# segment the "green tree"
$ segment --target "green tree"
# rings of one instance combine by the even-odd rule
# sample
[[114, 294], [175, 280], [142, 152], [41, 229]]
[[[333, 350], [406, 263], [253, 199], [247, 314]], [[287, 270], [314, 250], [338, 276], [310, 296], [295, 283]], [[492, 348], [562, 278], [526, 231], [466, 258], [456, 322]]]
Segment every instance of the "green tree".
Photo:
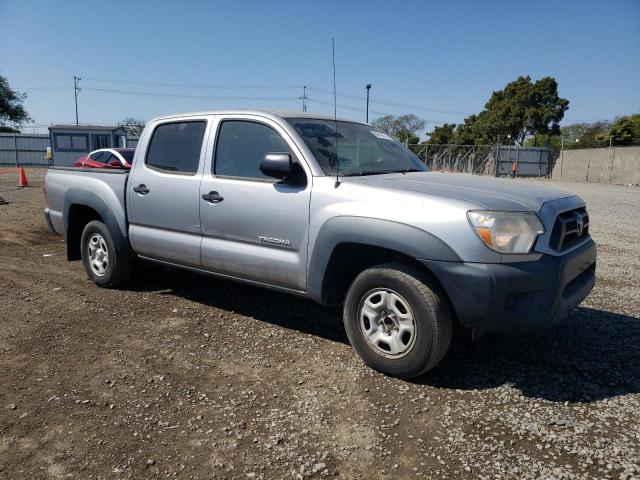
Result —
[[504, 138], [509, 135], [517, 143], [522, 145], [528, 136], [539, 134], [556, 135], [560, 133], [559, 124], [568, 108], [569, 100], [559, 97], [556, 80], [550, 77], [545, 77], [533, 83], [529, 76], [522, 76], [510, 83], [502, 90], [493, 92], [483, 111], [478, 117], [479, 127], [487, 138], [495, 141], [500, 137]]
[[484, 118], [486, 116], [486, 112], [482, 111], [479, 115], [472, 115], [466, 118], [462, 124], [458, 125], [456, 129], [455, 142], [456, 144], [465, 145], [485, 145], [495, 143], [497, 139], [493, 138], [492, 133], [486, 127], [486, 122]]
[[373, 125], [389, 134], [402, 143], [417, 144], [419, 141], [419, 133], [426, 127], [426, 122], [413, 114], [407, 114], [396, 117], [389, 115], [381, 117], [372, 122]]
[[640, 144], [640, 114], [634, 114], [630, 117], [633, 125], [634, 131], [634, 144]]
[[436, 126], [433, 131], [429, 134], [430, 136], [426, 143], [430, 145], [442, 145], [451, 144], [455, 143], [456, 133], [456, 124], [448, 124], [446, 123], [441, 126]]
[[[490, 144], [510, 138], [522, 146], [528, 137], [541, 135], [548, 136], [560, 134], [559, 124], [568, 108], [569, 100], [559, 97], [557, 81], [551, 77], [544, 77], [532, 83], [530, 76], [521, 76], [506, 85], [504, 89], [493, 92], [483, 111], [478, 114], [467, 117], [462, 124], [455, 126], [455, 136], [450, 138], [451, 126], [445, 131], [439, 126], [430, 134], [430, 143], [437, 143], [442, 140], [458, 144]], [[441, 140], [436, 138], [442, 136]]]
[[18, 127], [25, 122], [32, 121], [24, 108], [23, 103], [27, 94], [17, 92], [11, 88], [6, 78], [0, 75], [0, 131], [20, 133]]
[[[633, 115], [635, 116], [625, 116], [617, 118], [614, 122], [609, 132], [608, 132], [611, 137], [613, 144], [620, 145], [628, 145], [636, 142], [640, 142], [640, 138], [638, 136], [638, 129], [640, 126], [640, 115]], [[633, 117], [637, 117], [635, 123]]]
[[118, 126], [122, 126], [128, 135], [136, 136], [140, 136], [144, 128], [145, 124], [143, 120], [136, 119], [132, 117], [125, 117], [122, 121], [118, 123]]

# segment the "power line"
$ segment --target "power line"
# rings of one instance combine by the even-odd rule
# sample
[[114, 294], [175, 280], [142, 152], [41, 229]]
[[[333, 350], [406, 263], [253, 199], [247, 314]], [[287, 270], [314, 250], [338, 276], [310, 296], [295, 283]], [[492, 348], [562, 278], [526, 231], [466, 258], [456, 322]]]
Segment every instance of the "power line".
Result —
[[28, 91], [33, 90], [38, 90], [57, 89], [62, 89], [67, 90], [70, 88], [67, 86], [36, 86], [34, 87], [27, 87], [24, 89]]
[[[298, 89], [302, 88], [328, 95], [333, 95], [333, 92], [320, 88], [304, 85], [216, 85], [194, 84], [169, 83], [161, 82], [147, 82], [113, 79], [103, 79], [92, 77], [82, 77], [86, 81], [100, 82], [107, 83], [118, 83], [136, 85], [161, 86], [175, 88], [225, 89], [231, 90], [236, 89]], [[381, 100], [377, 100], [373, 103], [415, 110], [430, 111], [428, 112], [458, 115], [470, 115], [470, 112], [456, 111], [452, 110], [436, 109], [428, 107], [419, 107], [412, 105]], [[363, 101], [365, 97], [350, 94], [336, 93], [338, 97], [348, 98]]]
[[[125, 91], [116, 89], [102, 89], [85, 87], [84, 90], [90, 90], [107, 93], [117, 93], [134, 95], [163, 96], [181, 98], [188, 98], [221, 100], [225, 99], [234, 100], [302, 100], [306, 97], [306, 90], [326, 95], [333, 96], [331, 91], [307, 85], [212, 85], [133, 81], [116, 79], [103, 79], [92, 77], [83, 77], [83, 81], [129, 84], [134, 85], [160, 86], [174, 88], [223, 89], [231, 90], [236, 89], [279, 89], [284, 90], [303, 89], [303, 97], [256, 97], [234, 96], [229, 97], [219, 96], [197, 96], [197, 95]], [[376, 100], [371, 103], [418, 111], [456, 115], [470, 115], [470, 112], [430, 108], [381, 100]], [[63, 86], [35, 86], [25, 88], [26, 91], [43, 90], [64, 90], [70, 88]], [[563, 118], [564, 122], [585, 123], [592, 123], [608, 120], [606, 119]], [[346, 98], [365, 102], [365, 97], [351, 94], [337, 93], [338, 97]], [[340, 108], [359, 111], [366, 111], [363, 109], [341, 105]], [[316, 103], [332, 106], [333, 104], [314, 99]], [[370, 111], [372, 113], [383, 115], [391, 115], [389, 113]], [[440, 120], [426, 120], [435, 123], [448, 123]], [[53, 78], [63, 78], [61, 77], [49, 77]], [[303, 111], [305, 106], [303, 101]]]
[[[470, 115], [470, 112], [466, 112], [449, 110], [435, 109], [427, 107], [422, 107], [399, 103], [390, 102], [381, 100], [376, 100], [371, 103], [410, 109], [413, 110], [421, 110], [436, 113], [463, 115]], [[363, 101], [367, 98], [356, 95], [338, 93], [337, 96]], [[329, 95], [333, 95], [331, 91], [309, 86], [308, 89], [312, 91]]]
[[136, 85], [158, 86], [175, 88], [188, 88], [211, 89], [227, 89], [231, 90], [236, 89], [300, 89], [302, 85], [216, 85], [194, 84], [167, 83], [159, 82], [145, 82], [124, 80], [112, 79], [100, 79], [92, 77], [82, 77], [86, 81], [100, 82], [107, 83], [116, 83]]
[[204, 99], [217, 100], [298, 100], [298, 97], [265, 97], [243, 96], [213, 96], [199, 95], [179, 94], [165, 93], [147, 92], [112, 89], [105, 89], [89, 87], [84, 87], [83, 90], [88, 91], [131, 95], [150, 96], [159, 97], [182, 98]]
[[[365, 109], [357, 107], [354, 107], [342, 104], [337, 104], [337, 107], [344, 109], [361, 112], [365, 112]], [[314, 98], [308, 97], [308, 101], [329, 106], [334, 106], [333, 102], [324, 101]], [[423, 119], [428, 123], [432, 123], [443, 124], [448, 122], [439, 120], [429, 119]], [[392, 115], [387, 112], [383, 112], [379, 111], [369, 110], [369, 113], [373, 113], [379, 115]]]

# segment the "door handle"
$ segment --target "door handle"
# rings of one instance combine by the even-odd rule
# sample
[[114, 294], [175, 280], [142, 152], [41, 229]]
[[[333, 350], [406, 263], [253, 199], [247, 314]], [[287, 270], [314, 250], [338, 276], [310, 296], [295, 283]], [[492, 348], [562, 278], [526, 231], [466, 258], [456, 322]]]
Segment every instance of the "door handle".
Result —
[[147, 188], [145, 184], [141, 184], [133, 188], [133, 191], [142, 195], [149, 193], [150, 190]]
[[210, 192], [202, 195], [202, 199], [203, 199], [211, 203], [218, 203], [222, 201], [223, 201], [223, 197], [216, 191], [212, 191]]

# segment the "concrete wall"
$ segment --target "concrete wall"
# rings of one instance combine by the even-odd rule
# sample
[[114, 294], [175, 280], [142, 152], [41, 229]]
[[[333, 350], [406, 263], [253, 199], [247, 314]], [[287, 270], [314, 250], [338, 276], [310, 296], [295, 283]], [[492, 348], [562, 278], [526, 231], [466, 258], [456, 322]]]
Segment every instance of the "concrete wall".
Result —
[[640, 184], [640, 146], [602, 148], [565, 150], [557, 156], [551, 177], [556, 180], [621, 184]]

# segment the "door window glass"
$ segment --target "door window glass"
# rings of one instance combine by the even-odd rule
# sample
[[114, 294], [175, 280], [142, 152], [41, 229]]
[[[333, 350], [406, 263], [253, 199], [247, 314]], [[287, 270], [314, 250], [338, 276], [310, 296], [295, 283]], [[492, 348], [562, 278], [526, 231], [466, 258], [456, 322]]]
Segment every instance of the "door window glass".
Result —
[[224, 121], [220, 126], [216, 144], [214, 167], [214, 175], [260, 179], [271, 179], [260, 171], [259, 167], [262, 160], [267, 153], [292, 153], [289, 147], [282, 137], [272, 128], [263, 124], [249, 121]]
[[112, 162], [117, 162], [117, 165], [121, 167], [122, 163], [118, 157], [112, 153], [108, 152], [105, 156], [104, 161], [105, 164], [109, 164]]
[[105, 152], [101, 151], [102, 152], [96, 152], [91, 154], [90, 157], [92, 161], [100, 163], [105, 163]]
[[206, 125], [206, 121], [188, 121], [162, 124], [155, 129], [148, 148], [146, 159], [146, 164], [151, 167], [169, 172], [195, 174], [198, 168]]

